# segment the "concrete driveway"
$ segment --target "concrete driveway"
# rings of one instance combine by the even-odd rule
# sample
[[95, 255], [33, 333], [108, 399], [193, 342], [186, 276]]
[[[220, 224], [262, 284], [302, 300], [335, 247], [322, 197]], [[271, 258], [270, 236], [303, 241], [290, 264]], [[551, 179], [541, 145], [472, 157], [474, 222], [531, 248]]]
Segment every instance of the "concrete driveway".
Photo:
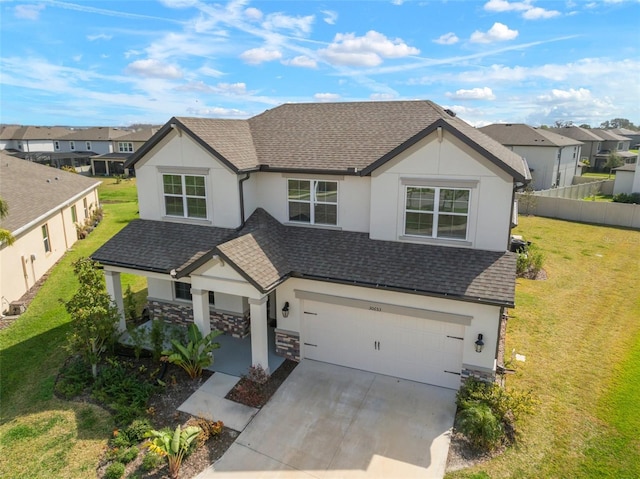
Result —
[[220, 460], [199, 475], [198, 479], [315, 478], [443, 478], [455, 411], [455, 391], [304, 359], [297, 367], [268, 403], [256, 416]]

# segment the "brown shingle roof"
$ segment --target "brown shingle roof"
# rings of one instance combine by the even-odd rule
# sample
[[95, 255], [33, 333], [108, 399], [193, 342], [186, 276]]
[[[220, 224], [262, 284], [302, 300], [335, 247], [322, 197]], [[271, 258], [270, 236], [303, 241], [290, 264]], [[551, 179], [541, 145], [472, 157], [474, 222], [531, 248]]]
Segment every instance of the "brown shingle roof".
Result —
[[43, 215], [59, 207], [75, 196], [88, 189], [95, 188], [99, 185], [100, 181], [77, 174], [67, 172], [0, 153], [0, 194], [9, 206], [9, 215], [0, 222], [1, 227], [14, 232]]
[[220, 228], [145, 220], [135, 220], [91, 256], [104, 264], [165, 273], [176, 270], [178, 277], [187, 275], [216, 254], [220, 256], [259, 290], [266, 293], [289, 277], [296, 277], [474, 302], [513, 307], [515, 283], [515, 255], [511, 253], [373, 240], [365, 233], [361, 233], [282, 225], [263, 210], [257, 209], [239, 232]]
[[521, 181], [529, 178], [529, 173], [521, 157], [430, 101], [394, 101], [388, 102], [317, 103], [282, 105], [247, 120], [227, 120], [184, 118], [173, 118], [146, 145], [133, 155], [127, 166], [132, 166], [169, 132], [172, 123], [185, 128], [204, 147], [221, 158], [235, 172], [255, 169], [297, 171], [318, 171], [367, 174], [416, 141], [440, 126], [454, 134]]
[[9, 125], [3, 127], [0, 135], [0, 139], [7, 140], [57, 140], [66, 135], [71, 131], [69, 128], [61, 127], [28, 126], [21, 126]]
[[116, 128], [106, 127], [93, 127], [91, 128], [85, 128], [77, 129], [60, 138], [56, 139], [67, 141], [69, 140], [78, 141], [110, 141], [131, 133], [131, 131]]
[[568, 146], [579, 145], [582, 143], [575, 139], [561, 135], [545, 129], [538, 129], [525, 124], [492, 124], [479, 129], [484, 133], [488, 135], [503, 145], [508, 146], [538, 146], [561, 147]]
[[561, 135], [569, 137], [577, 140], [583, 142], [600, 142], [601, 138], [592, 131], [592, 129], [588, 129], [576, 126], [572, 126], [568, 127], [556, 128], [551, 128], [550, 130]]

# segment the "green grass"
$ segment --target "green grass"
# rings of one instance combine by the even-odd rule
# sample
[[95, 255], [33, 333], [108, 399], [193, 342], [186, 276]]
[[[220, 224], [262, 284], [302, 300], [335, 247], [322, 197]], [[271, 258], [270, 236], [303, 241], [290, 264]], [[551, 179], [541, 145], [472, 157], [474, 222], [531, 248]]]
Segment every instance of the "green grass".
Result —
[[588, 196], [584, 198], [582, 198], [583, 201], [587, 201], [606, 202], [612, 202], [613, 200], [613, 195], [609, 195], [600, 194], [593, 196]]
[[549, 276], [546, 281], [518, 280], [515, 309], [511, 310], [507, 330], [506, 349], [508, 358], [512, 350], [526, 356], [526, 362], [513, 362], [518, 372], [507, 378], [507, 387], [533, 391], [540, 401], [533, 415], [525, 419], [520, 427], [521, 439], [518, 445], [485, 464], [451, 474], [447, 478], [468, 478], [483, 471], [491, 478], [640, 478], [640, 415], [637, 410], [640, 399], [640, 291], [636, 283], [640, 273], [640, 231], [572, 223], [549, 219], [524, 217], [515, 232], [536, 243], [546, 255], [545, 269]]
[[[107, 197], [120, 203], [104, 203], [104, 221], [84, 240], [78, 241], [51, 271], [50, 275], [25, 313], [5, 330], [0, 331], [1, 373], [0, 392], [0, 443], [2, 451], [0, 458], [0, 477], [24, 478], [51, 477], [93, 477], [97, 462], [111, 430], [112, 420], [106, 412], [96, 406], [58, 400], [53, 394], [56, 374], [68, 355], [65, 350], [66, 336], [70, 330], [70, 319], [59, 299], [69, 300], [78, 286], [70, 264], [77, 259], [91, 254], [138, 214], [135, 180], [116, 185], [113, 179], [106, 179], [100, 188], [100, 198]], [[130, 284], [135, 292], [146, 288], [145, 278], [123, 274], [123, 288]]]
[[582, 174], [583, 177], [587, 177], [606, 180], [609, 179], [614, 179], [615, 177], [615, 171], [610, 174], [605, 172], [588, 172]]

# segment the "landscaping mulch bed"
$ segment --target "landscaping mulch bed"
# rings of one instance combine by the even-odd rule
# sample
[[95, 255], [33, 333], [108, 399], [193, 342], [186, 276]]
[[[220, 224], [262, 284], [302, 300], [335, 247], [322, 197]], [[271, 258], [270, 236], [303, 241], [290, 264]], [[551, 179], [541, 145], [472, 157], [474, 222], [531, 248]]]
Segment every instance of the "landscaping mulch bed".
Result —
[[265, 384], [259, 384], [254, 382], [245, 377], [242, 378], [227, 395], [226, 399], [232, 400], [246, 405], [251, 407], [260, 408], [266, 404], [271, 397], [298, 364], [297, 362], [287, 359], [282, 364], [269, 378]]

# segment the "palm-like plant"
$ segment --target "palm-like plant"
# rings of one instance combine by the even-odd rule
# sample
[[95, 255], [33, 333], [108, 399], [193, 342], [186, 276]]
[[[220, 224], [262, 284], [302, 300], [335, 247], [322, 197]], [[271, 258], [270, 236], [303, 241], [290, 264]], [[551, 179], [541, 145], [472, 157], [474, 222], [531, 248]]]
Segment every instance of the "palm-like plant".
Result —
[[176, 479], [178, 475], [183, 459], [191, 453], [196, 443], [195, 441], [202, 430], [196, 426], [189, 426], [183, 429], [178, 425], [174, 431], [167, 428], [159, 431], [155, 430], [151, 430], [144, 435], [150, 439], [147, 445], [149, 450], [163, 456], [167, 456], [170, 477]]
[[212, 350], [220, 348], [220, 344], [212, 341], [223, 332], [219, 331], [213, 331], [204, 337], [195, 324], [189, 326], [187, 337], [188, 342], [185, 346], [176, 340], [172, 340], [173, 349], [169, 351], [164, 351], [163, 354], [167, 356], [167, 360], [171, 363], [179, 366], [185, 370], [191, 379], [194, 379], [201, 376], [203, 369], [213, 364], [214, 359], [212, 354]]
[[[15, 241], [14, 237], [10, 231], [0, 227], [0, 243], [5, 243], [8, 245], [12, 245]], [[0, 220], [4, 219], [9, 213], [9, 208], [7, 202], [0, 197]]]

